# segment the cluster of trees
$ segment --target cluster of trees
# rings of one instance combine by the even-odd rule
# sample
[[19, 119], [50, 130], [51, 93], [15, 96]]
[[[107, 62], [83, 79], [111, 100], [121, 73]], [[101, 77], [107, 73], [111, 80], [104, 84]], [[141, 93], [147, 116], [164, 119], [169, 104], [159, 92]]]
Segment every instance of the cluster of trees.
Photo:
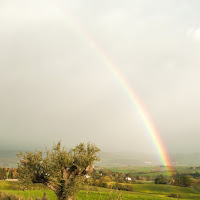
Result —
[[[89, 184], [90, 185], [102, 187], [107, 187], [107, 183], [110, 182], [114, 182], [123, 183], [132, 182], [133, 178], [131, 175], [131, 174], [124, 173], [114, 172], [108, 169], [104, 169], [97, 171], [98, 170], [94, 170], [90, 177], [87, 181]], [[131, 178], [131, 181], [127, 179], [127, 177]]]
[[192, 184], [190, 177], [186, 175], [182, 174], [177, 174], [174, 178], [174, 183], [172, 184], [183, 187], [187, 187], [191, 186], [191, 182]]
[[109, 184], [105, 184], [107, 183], [110, 182], [123, 183], [134, 183], [141, 180], [142, 181], [154, 181], [154, 178], [150, 177], [143, 177], [136, 175], [135, 177], [134, 174], [130, 173], [128, 173], [114, 172], [109, 169], [102, 169], [100, 170], [94, 170], [92, 174], [91, 175], [90, 179], [88, 180], [89, 184], [95, 186], [104, 187]]
[[194, 178], [200, 178], [200, 173], [198, 172], [194, 172], [196, 173], [190, 173], [186, 175], [188, 175]]
[[17, 178], [18, 175], [17, 170], [16, 168], [0, 168], [0, 180], [10, 179], [14, 179]]
[[162, 175], [158, 175], [155, 179], [155, 184], [172, 184], [178, 186], [184, 187], [188, 187], [190, 186], [192, 182], [190, 177], [184, 174], [177, 174], [175, 175], [171, 178], [170, 179], [166, 177], [165, 177]]

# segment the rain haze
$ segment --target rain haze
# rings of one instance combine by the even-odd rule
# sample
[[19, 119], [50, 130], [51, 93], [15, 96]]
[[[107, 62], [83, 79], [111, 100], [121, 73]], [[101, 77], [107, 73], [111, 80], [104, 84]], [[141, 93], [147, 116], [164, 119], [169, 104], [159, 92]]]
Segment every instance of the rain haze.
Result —
[[93, 142], [104, 151], [118, 151], [157, 152], [152, 139], [123, 85], [110, 69], [107, 61], [111, 59], [115, 67], [119, 70], [149, 114], [169, 152], [199, 152], [200, 114], [200, 77], [200, 15], [199, 10], [200, 2], [196, 0], [180, 0], [174, 1], [154, 0], [150, 1], [138, 0], [126, 0], [122, 1], [110, 0], [95, 1], [89, 0], [76, 0], [72, 1], [64, 0], [51, 1], [27, 0], [0, 0], [0, 121], [1, 149], [16, 149], [51, 145], [60, 139], [66, 146], [71, 147], [81, 142]]

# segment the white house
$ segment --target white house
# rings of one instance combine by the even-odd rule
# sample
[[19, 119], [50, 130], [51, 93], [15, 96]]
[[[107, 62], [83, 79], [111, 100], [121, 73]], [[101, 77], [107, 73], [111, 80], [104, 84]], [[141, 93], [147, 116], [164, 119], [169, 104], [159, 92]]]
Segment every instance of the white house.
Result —
[[127, 181], [131, 181], [132, 179], [130, 177], [126, 177], [126, 179]]

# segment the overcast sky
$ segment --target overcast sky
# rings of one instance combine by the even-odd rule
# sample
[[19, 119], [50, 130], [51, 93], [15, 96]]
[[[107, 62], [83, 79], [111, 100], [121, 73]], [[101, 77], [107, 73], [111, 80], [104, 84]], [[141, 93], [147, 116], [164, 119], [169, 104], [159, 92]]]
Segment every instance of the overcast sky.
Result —
[[200, 4], [198, 0], [101, 0], [17, 0], [0, 0], [0, 127], [1, 145], [0, 149], [50, 145], [61, 139], [65, 145], [71, 147], [81, 142], [91, 141], [105, 151], [123, 151], [156, 152], [155, 148], [150, 136], [146, 133], [144, 125], [123, 87], [110, 70], [101, 55], [91, 44], [90, 40], [95, 41], [96, 45], [103, 49], [102, 53], [109, 56], [134, 90], [151, 117], [159, 131], [164, 143], [170, 152], [199, 152], [200, 128], [200, 11]]

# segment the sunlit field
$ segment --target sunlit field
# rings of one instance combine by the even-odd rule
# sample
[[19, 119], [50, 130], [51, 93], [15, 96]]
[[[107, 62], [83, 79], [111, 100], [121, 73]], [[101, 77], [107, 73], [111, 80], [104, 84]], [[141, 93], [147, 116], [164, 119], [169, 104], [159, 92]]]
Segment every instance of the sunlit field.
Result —
[[[145, 184], [130, 184], [133, 188], [133, 192], [121, 191], [113, 190], [102, 188], [97, 187], [96, 186], [95, 191], [89, 190], [82, 190], [78, 193], [77, 198], [77, 199], [82, 200], [102, 200], [106, 199], [110, 200], [111, 199], [115, 200], [119, 198], [120, 197], [124, 200], [129, 200], [133, 199], [134, 200], [138, 199], [143, 200], [149, 200], [153, 199], [157, 200], [161, 199], [164, 200], [175, 199], [168, 197], [172, 194], [178, 194], [184, 199], [200, 199], [200, 193], [197, 191], [191, 188], [180, 187], [176, 186], [165, 185]], [[46, 193], [48, 198], [51, 200], [56, 200], [57, 198], [55, 194], [50, 190], [41, 184], [36, 184], [32, 185], [30, 190], [22, 191], [18, 182], [17, 182], [0, 181], [0, 191], [9, 194], [14, 194], [18, 196], [19, 197], [23, 197], [26, 199], [34, 198], [32, 199], [40, 198], [43, 196], [44, 192]]]

